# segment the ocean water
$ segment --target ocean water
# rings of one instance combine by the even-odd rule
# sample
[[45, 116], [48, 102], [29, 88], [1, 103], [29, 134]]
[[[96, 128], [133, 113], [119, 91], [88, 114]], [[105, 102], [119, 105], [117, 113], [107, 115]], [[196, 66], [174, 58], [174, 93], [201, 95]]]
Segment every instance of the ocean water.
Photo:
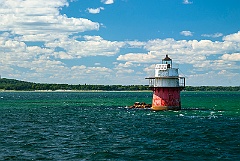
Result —
[[240, 160], [240, 92], [181, 92], [182, 108], [180, 111], [160, 111], [156, 112], [148, 109], [131, 109], [125, 108], [137, 101], [142, 102], [151, 103], [152, 92], [0, 92], [0, 160], [113, 160], [119, 160], [120, 161], [131, 160]]

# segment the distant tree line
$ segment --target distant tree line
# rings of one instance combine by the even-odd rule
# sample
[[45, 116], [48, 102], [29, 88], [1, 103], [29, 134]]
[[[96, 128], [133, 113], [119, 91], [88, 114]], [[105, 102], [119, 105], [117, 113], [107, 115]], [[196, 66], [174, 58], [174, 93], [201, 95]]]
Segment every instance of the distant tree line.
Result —
[[[117, 91], [138, 91], [149, 90], [149, 86], [147, 85], [88, 85], [86, 84], [82, 85], [78, 84], [78, 85], [58, 84], [38, 83], [29, 82], [16, 80], [14, 79], [9, 79], [3, 78], [1, 79], [0, 80], [0, 89], [3, 90], [8, 90], [25, 91], [46, 90], [50, 90], [54, 91], [59, 90], [88, 90]], [[187, 91], [240, 91], [240, 86], [233, 86], [235, 87], [229, 86], [196, 86], [198, 87], [192, 86], [186, 86], [184, 90]]]
[[89, 85], [85, 84], [83, 85], [77, 84], [79, 85], [58, 84], [39, 83], [35, 83], [23, 81], [18, 81], [20, 80], [2, 78], [1, 80], [0, 78], [0, 89], [5, 90], [13, 90], [26, 91], [45, 90], [54, 90], [52, 91], [59, 90], [94, 90], [113, 91], [128, 91], [145, 90], [149, 90], [148, 85]]
[[240, 86], [187, 86], [183, 89], [186, 91], [240, 91]]

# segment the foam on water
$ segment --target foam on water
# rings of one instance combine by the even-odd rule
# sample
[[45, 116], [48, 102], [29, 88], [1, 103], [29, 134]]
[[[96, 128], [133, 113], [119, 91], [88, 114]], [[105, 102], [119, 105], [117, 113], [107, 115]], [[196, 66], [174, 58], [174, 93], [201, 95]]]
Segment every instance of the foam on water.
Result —
[[125, 107], [139, 101], [151, 103], [151, 93], [146, 92], [140, 93], [123, 92], [73, 93], [33, 93], [26, 92], [16, 93], [0, 93], [0, 97], [4, 97], [0, 100], [0, 160], [162, 160], [222, 160], [226, 159], [233, 160], [238, 160], [240, 156], [239, 148], [240, 144], [239, 138], [240, 134], [239, 127], [240, 118], [238, 113], [239, 109], [239, 93], [205, 93], [201, 92], [197, 93], [184, 92], [182, 96], [182, 102], [183, 110], [177, 111], [156, 111], [140, 109], [129, 109]]

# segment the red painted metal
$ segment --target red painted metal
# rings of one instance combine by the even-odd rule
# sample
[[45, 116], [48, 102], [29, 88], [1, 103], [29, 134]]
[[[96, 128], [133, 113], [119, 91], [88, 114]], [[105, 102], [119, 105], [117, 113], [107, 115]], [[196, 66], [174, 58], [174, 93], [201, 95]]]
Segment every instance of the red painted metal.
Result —
[[180, 95], [180, 91], [183, 89], [179, 87], [154, 87], [152, 88], [153, 92], [152, 107], [153, 110], [180, 110], [181, 108]]

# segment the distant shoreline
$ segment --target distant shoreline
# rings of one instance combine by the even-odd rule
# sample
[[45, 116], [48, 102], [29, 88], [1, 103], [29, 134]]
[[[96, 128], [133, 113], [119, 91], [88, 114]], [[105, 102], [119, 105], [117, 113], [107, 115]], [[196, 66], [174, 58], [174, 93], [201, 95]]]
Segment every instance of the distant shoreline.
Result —
[[[32, 90], [27, 91], [26, 89], [26, 91], [22, 90], [1, 90], [0, 88], [0, 93], [9, 93], [13, 92], [18, 93], [22, 93], [26, 92], [27, 94], [27, 92], [32, 93], [30, 92], [35, 93], [89, 93], [94, 92], [98, 93], [103, 92], [107, 92], [111, 93], [112, 91], [112, 93], [117, 92], [121, 93], [122, 92], [131, 92], [135, 93], [134, 92], [138, 93], [142, 92], [143, 94], [143, 92], [150, 93], [153, 91], [149, 90], [144, 90], [128, 91], [114, 91], [98, 90], [36, 90], [32, 91]], [[198, 91], [200, 90], [192, 91], [188, 91], [184, 90], [181, 92], [240, 92], [240, 91], [218, 91], [214, 90], [210, 91]]]
[[[102, 85], [80, 84], [73, 85], [65, 84], [56, 84], [40, 83], [36, 83], [17, 80], [13, 79], [1, 78], [0, 81], [0, 91], [11, 91], [18, 92], [16, 91], [33, 92], [107, 92], [105, 91], [112, 92], [150, 92], [149, 85]], [[240, 86], [185, 86], [184, 90], [182, 91], [240, 91]]]
[[144, 90], [128, 91], [115, 91], [99, 90], [32, 90], [34, 91], [30, 90], [25, 90], [27, 91], [21, 90], [1, 90], [0, 88], [0, 92], [57, 92], [55, 93], [60, 92], [58, 93], [63, 92], [64, 94], [64, 92], [68, 93], [66, 92], [74, 92], [72, 93], [77, 92], [153, 92], [150, 90]]

